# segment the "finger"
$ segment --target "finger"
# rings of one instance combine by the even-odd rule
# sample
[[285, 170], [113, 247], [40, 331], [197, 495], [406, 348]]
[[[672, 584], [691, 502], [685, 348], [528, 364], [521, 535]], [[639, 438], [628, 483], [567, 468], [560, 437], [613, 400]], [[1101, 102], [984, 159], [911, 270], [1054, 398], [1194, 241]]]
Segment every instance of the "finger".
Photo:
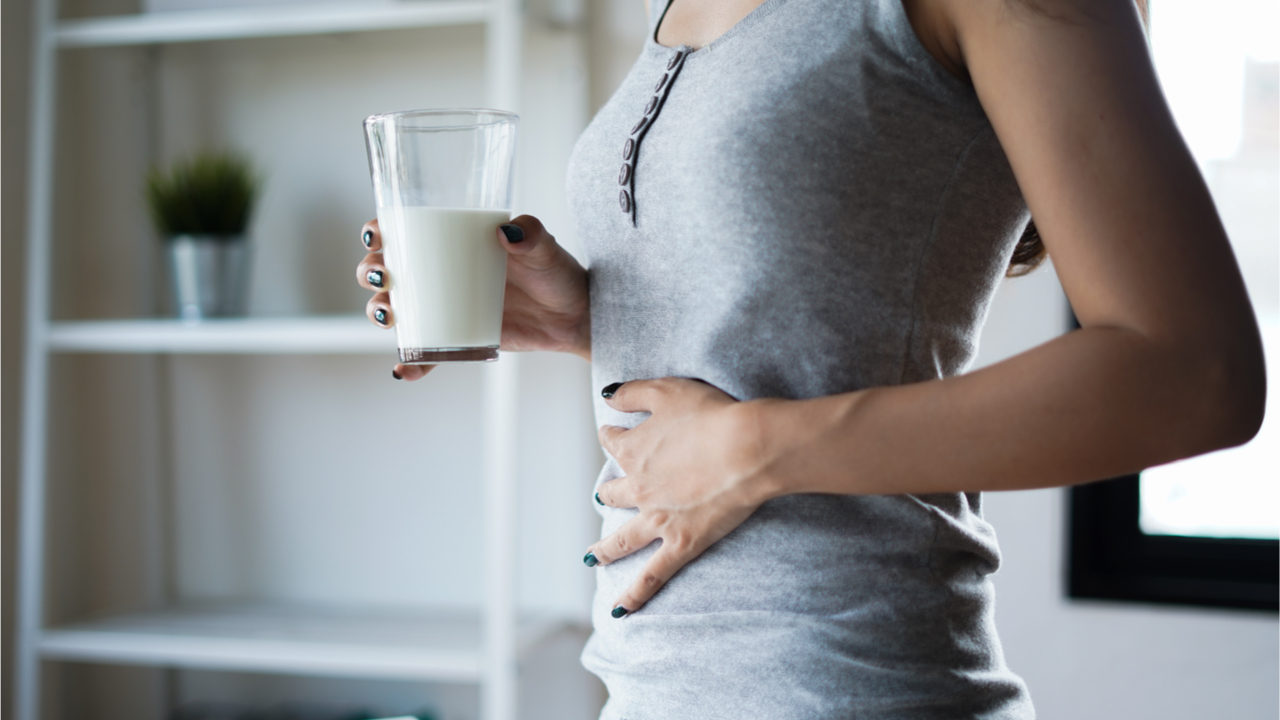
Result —
[[597, 562], [593, 563], [588, 559], [583, 559], [589, 566], [597, 564], [605, 565], [627, 556], [647, 546], [660, 537], [645, 516], [637, 516], [624, 523], [617, 531], [588, 548], [587, 558], [594, 557]]
[[357, 265], [357, 282], [363, 287], [376, 292], [389, 289], [391, 285], [390, 275], [383, 262], [383, 253], [370, 253]]
[[733, 400], [730, 396], [704, 380], [678, 377], [666, 377], [657, 379], [637, 380], [611, 384], [602, 389], [601, 394], [609, 406], [621, 412], [661, 412], [664, 408], [701, 402], [709, 397], [718, 396], [726, 400]]
[[638, 508], [638, 499], [636, 495], [636, 484], [630, 480], [630, 476], [625, 476], [603, 483], [598, 489], [594, 497], [598, 504], [616, 508]]
[[413, 364], [402, 364], [396, 364], [392, 371], [392, 377], [397, 380], [402, 380], [411, 382], [419, 379], [423, 377], [436, 367], [435, 365]]
[[657, 405], [661, 404], [664, 396], [673, 390], [673, 384], [683, 382], [675, 377], [650, 380], [636, 380], [612, 384], [602, 389], [601, 394], [609, 406], [621, 412], [652, 412]]
[[366, 305], [366, 314], [370, 321], [382, 328], [390, 328], [394, 326], [395, 319], [390, 304], [389, 293], [385, 292], [379, 292], [370, 299]]
[[605, 425], [598, 430], [598, 440], [602, 448], [611, 456], [621, 464], [628, 455], [626, 447], [628, 429], [619, 426]]
[[361, 241], [365, 248], [370, 251], [379, 251], [382, 247], [379, 225], [376, 219], [363, 224], [360, 234]]
[[675, 550], [665, 542], [645, 565], [640, 575], [622, 596], [615, 601], [612, 614], [616, 619], [635, 612], [645, 605], [690, 559]]

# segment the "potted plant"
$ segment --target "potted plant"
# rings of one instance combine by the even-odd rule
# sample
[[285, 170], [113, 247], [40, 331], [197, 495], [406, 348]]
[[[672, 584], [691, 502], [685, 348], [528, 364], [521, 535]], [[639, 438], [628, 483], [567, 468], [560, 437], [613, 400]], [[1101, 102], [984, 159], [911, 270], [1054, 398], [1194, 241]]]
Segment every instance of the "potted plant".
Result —
[[166, 172], [154, 167], [146, 177], [146, 197], [156, 229], [165, 242], [175, 308], [178, 316], [186, 320], [243, 315], [248, 266], [247, 226], [260, 184], [247, 160], [231, 153], [202, 153], [176, 163]]

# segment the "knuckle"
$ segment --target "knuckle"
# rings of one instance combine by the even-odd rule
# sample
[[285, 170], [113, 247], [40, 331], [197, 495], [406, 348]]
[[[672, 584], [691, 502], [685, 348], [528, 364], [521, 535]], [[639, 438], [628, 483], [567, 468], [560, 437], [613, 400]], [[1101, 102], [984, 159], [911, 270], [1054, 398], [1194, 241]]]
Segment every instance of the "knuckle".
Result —
[[639, 580], [639, 584], [642, 589], [650, 594], [660, 589], [663, 584], [663, 579], [658, 575], [652, 572], [644, 572]]
[[656, 530], [665, 530], [671, 521], [671, 515], [667, 510], [653, 510], [650, 514], [650, 521]]
[[631, 553], [633, 549], [632, 544], [628, 538], [620, 534], [615, 536], [613, 542], [612, 541], [613, 550], [620, 555], [626, 555]]
[[674, 557], [684, 557], [692, 547], [692, 541], [686, 533], [674, 533], [669, 537], [664, 537], [664, 544], [671, 552]]

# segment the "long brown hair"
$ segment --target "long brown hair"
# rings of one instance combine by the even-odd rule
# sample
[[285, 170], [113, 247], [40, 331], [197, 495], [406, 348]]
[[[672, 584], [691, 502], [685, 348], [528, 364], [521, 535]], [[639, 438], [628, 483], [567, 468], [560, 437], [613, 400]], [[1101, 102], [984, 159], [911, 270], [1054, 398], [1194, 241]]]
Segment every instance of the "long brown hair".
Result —
[[1023, 276], [1037, 269], [1047, 258], [1048, 254], [1033, 219], [1028, 224], [1014, 248], [1006, 274], [1010, 278]]
[[[1015, 246], [1009, 265], [1006, 271], [1006, 277], [1017, 277], [1025, 275], [1037, 269], [1047, 259], [1048, 254], [1033, 218], [1029, 223]], [[1148, 0], [1135, 0], [1145, 30], [1149, 32], [1150, 26]], [[1036, 0], [1017, 0], [1021, 4], [1041, 12], [1045, 11]]]

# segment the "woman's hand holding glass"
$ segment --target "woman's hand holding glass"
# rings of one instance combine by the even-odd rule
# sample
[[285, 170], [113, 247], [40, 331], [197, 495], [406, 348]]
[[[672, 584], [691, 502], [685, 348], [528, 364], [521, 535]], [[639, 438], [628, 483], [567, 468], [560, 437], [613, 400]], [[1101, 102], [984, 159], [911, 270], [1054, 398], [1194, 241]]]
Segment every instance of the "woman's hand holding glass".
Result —
[[[590, 361], [590, 311], [586, 270], [545, 229], [538, 219], [524, 214], [499, 229], [498, 239], [508, 254], [507, 273], [500, 349], [504, 351], [531, 351], [535, 350], [570, 352]], [[389, 296], [390, 274], [384, 262], [381, 237], [377, 220], [364, 224], [361, 233], [362, 242], [369, 251], [357, 267], [358, 284], [376, 293], [366, 305], [366, 314], [372, 322], [383, 328], [391, 328], [396, 323]], [[427, 374], [434, 366], [397, 364], [392, 372], [396, 378], [413, 381]]]

